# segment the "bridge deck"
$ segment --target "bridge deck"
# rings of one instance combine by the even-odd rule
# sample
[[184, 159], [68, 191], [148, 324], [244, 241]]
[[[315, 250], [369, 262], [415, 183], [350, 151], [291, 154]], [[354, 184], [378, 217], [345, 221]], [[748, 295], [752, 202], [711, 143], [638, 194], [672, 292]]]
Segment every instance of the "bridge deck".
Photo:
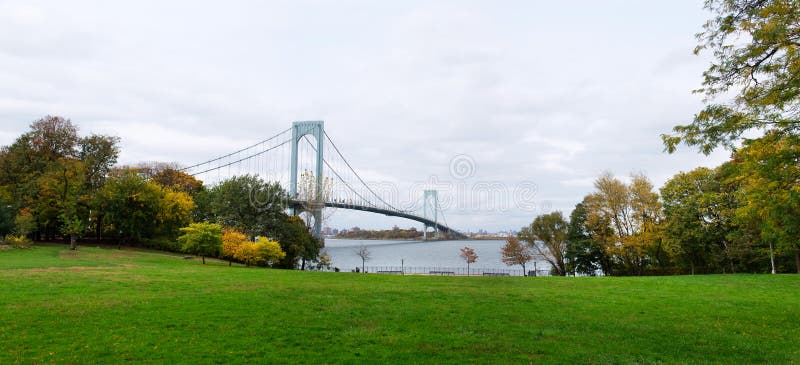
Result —
[[[326, 207], [338, 208], [376, 213], [383, 214], [387, 216], [392, 216], [404, 218], [420, 222], [428, 226], [434, 227], [438, 230], [447, 234], [452, 238], [461, 239], [466, 238], [466, 235], [451, 228], [445, 225], [427, 218], [415, 215], [410, 213], [370, 206], [333, 202], [325, 202]], [[304, 206], [302, 201], [293, 200], [289, 202], [293, 206]]]

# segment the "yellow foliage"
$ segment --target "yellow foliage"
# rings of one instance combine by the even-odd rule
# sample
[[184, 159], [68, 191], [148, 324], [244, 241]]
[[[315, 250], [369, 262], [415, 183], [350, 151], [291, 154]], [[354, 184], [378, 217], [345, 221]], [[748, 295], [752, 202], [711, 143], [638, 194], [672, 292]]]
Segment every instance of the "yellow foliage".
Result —
[[[159, 220], [166, 225], [172, 227], [180, 227], [188, 225], [191, 221], [191, 213], [195, 207], [194, 199], [188, 194], [184, 192], [175, 190], [168, 188], [163, 188], [162, 206], [158, 214]], [[153, 183], [149, 183], [161, 189], [161, 187]]]
[[237, 259], [237, 253], [241, 245], [248, 242], [247, 236], [243, 233], [231, 228], [223, 228], [222, 245], [222, 257], [228, 259]]
[[231, 229], [227, 229], [223, 234], [223, 257], [235, 260], [244, 263], [248, 266], [266, 266], [274, 263], [284, 258], [286, 254], [281, 248], [278, 242], [261, 237], [258, 242], [249, 241], [243, 233]]

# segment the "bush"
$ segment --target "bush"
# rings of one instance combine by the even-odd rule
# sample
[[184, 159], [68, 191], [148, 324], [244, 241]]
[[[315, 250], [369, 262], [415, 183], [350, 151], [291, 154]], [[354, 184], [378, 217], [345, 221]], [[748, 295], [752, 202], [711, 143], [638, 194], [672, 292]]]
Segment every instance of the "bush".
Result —
[[15, 248], [22, 249], [29, 248], [32, 243], [30, 239], [23, 235], [16, 235], [10, 234], [4, 237], [5, 243]]

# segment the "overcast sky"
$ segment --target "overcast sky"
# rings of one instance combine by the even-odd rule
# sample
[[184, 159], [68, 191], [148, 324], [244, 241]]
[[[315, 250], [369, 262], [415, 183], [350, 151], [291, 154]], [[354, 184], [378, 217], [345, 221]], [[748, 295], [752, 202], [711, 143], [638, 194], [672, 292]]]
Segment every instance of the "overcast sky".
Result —
[[[693, 56], [694, 36], [708, 16], [700, 1], [318, 1], [249, 2], [151, 1], [48, 1], [0, 1], [0, 144], [8, 145], [35, 120], [47, 114], [65, 116], [80, 126], [81, 133], [113, 134], [122, 138], [121, 164], [142, 161], [175, 161], [185, 165], [234, 150], [286, 129], [295, 120], [325, 120], [327, 132], [366, 181], [393, 182], [403, 191], [433, 180], [464, 189], [501, 184], [512, 194], [516, 187], [535, 187], [535, 195], [525, 194], [526, 205], [511, 201], [491, 206], [451, 206], [445, 213], [448, 224], [462, 230], [518, 229], [540, 214], [559, 209], [567, 214], [592, 188], [592, 181], [605, 170], [620, 176], [644, 172], [658, 187], [678, 171], [719, 164], [728, 156], [724, 150], [706, 157], [685, 146], [673, 155], [664, 154], [659, 135], [686, 121], [701, 107], [701, 98], [690, 91], [698, 87], [709, 58]], [[339, 210], [327, 222], [334, 227], [418, 227], [413, 221]], [[460, 154], [473, 168], [467, 175], [451, 176], [451, 161]]]

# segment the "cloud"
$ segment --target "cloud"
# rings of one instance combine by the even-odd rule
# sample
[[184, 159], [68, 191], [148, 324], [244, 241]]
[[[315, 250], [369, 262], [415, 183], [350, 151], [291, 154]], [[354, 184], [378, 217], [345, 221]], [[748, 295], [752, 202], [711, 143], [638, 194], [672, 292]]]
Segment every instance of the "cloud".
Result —
[[[520, 2], [495, 3], [464, 1], [379, 3], [355, 1], [334, 3], [174, 2], [95, 3], [97, 2], [0, 2], [0, 144], [9, 144], [34, 120], [46, 114], [64, 115], [80, 125], [82, 133], [97, 132], [122, 136], [124, 164], [145, 160], [175, 161], [186, 164], [244, 147], [288, 128], [292, 121], [325, 119], [327, 132], [366, 181], [394, 183], [405, 197], [414, 185], [434, 177], [448, 181], [450, 159], [462, 153], [474, 159], [477, 168], [466, 184], [501, 182], [509, 187], [535, 182], [540, 210], [493, 212], [474, 210], [446, 213], [453, 226], [465, 229], [509, 229], [527, 224], [535, 213], [555, 208], [567, 212], [592, 188], [588, 182], [606, 169], [625, 176], [631, 171], [646, 171], [658, 185], [677, 171], [724, 161], [725, 152], [705, 157], [685, 148], [674, 155], [664, 155], [658, 135], [690, 117], [702, 104], [690, 91], [698, 86], [706, 59], [692, 56], [693, 38], [707, 14], [695, 3], [640, 4], [621, 1], [562, 3]], [[334, 226], [386, 227], [396, 223], [402, 227], [414, 223], [338, 210], [329, 223]]]

